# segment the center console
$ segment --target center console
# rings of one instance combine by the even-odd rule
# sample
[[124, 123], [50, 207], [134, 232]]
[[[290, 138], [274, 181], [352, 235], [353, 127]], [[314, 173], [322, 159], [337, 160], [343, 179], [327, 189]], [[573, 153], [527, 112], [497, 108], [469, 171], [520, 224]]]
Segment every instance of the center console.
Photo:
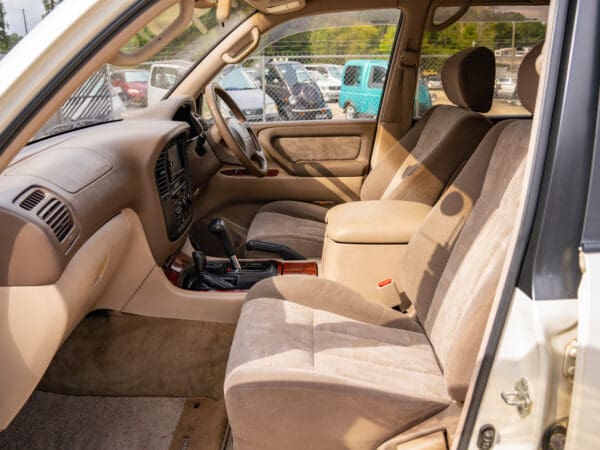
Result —
[[390, 306], [396, 305], [399, 297], [387, 295], [385, 290], [381, 291], [381, 282], [397, 279], [397, 271], [411, 237], [420, 226], [431, 209], [431, 206], [415, 202], [390, 200], [378, 200], [348, 203], [335, 206], [328, 211], [326, 234], [322, 262], [322, 277], [340, 282], [354, 289], [365, 297]]
[[317, 262], [305, 261], [283, 261], [272, 259], [262, 260], [256, 259], [238, 260], [232, 238], [223, 219], [218, 218], [210, 222], [208, 229], [220, 242], [228, 258], [209, 258], [200, 251], [194, 251], [191, 257], [181, 254], [171, 260], [165, 269], [165, 273], [172, 283], [185, 290], [202, 291], [220, 291], [247, 290], [261, 280], [275, 276], [287, 274], [304, 274], [317, 276], [318, 272]]
[[187, 229], [193, 219], [193, 201], [191, 183], [191, 173], [187, 159], [186, 146], [186, 135], [183, 134], [170, 141], [160, 154], [155, 167], [155, 178], [169, 240], [173, 242], [180, 238]]

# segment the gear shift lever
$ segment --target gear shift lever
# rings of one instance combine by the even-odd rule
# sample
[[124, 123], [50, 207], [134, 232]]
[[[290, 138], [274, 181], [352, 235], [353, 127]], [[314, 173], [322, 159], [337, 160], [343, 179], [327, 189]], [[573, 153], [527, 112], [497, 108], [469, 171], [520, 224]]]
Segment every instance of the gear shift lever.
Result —
[[234, 271], [236, 272], [241, 270], [241, 266], [235, 253], [234, 245], [232, 237], [227, 228], [225, 223], [223, 219], [218, 218], [211, 221], [208, 227], [208, 231], [216, 235], [222, 244], [226, 254], [230, 260]]

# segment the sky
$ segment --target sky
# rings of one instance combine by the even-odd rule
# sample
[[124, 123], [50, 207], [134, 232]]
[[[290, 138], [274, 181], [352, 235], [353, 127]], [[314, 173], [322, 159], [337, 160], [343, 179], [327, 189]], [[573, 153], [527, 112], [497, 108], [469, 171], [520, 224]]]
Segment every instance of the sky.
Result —
[[25, 14], [27, 21], [29, 31], [39, 22], [44, 11], [42, 0], [1, 0], [5, 7], [7, 17], [7, 21], [9, 25], [9, 34], [14, 32], [20, 35], [25, 35], [25, 30], [22, 10], [25, 10]]

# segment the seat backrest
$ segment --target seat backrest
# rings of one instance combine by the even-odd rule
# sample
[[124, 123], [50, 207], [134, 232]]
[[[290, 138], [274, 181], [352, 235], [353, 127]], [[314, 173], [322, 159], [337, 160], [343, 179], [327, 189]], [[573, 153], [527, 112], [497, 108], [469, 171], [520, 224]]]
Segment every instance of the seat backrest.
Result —
[[[467, 164], [428, 217], [409, 245], [401, 267], [400, 280], [405, 295], [414, 303], [417, 315], [431, 342], [444, 373], [449, 394], [457, 401], [464, 400], [508, 246], [509, 238], [513, 230], [523, 181], [525, 164], [531, 128], [531, 120], [511, 120], [502, 122], [493, 127]], [[522, 104], [533, 113], [538, 79], [534, 64], [542, 49], [539, 44], [524, 59], [519, 72], [519, 92], [529, 92]], [[460, 207], [444, 205], [452, 195], [458, 200], [457, 191], [462, 201]], [[486, 157], [489, 163], [484, 169]]]
[[415, 124], [389, 153], [367, 176], [361, 190], [361, 200], [389, 199], [415, 201], [433, 205], [459, 166], [467, 160], [490, 128], [492, 123], [480, 113], [488, 111], [491, 107], [494, 87], [495, 61], [493, 53], [484, 46], [462, 50], [447, 60], [442, 69], [442, 82], [447, 98], [456, 105], [441, 105], [431, 108]]

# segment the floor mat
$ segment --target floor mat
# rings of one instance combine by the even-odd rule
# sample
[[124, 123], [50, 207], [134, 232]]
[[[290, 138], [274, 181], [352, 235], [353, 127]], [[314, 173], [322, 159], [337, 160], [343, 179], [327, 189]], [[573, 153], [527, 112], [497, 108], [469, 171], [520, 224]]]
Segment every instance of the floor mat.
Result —
[[208, 398], [190, 399], [180, 398], [71, 396], [36, 391], [7, 429], [0, 433], [0, 449], [82, 449], [141, 450], [145, 449], [168, 450], [194, 450], [199, 449], [220, 450], [227, 425], [224, 404]]

